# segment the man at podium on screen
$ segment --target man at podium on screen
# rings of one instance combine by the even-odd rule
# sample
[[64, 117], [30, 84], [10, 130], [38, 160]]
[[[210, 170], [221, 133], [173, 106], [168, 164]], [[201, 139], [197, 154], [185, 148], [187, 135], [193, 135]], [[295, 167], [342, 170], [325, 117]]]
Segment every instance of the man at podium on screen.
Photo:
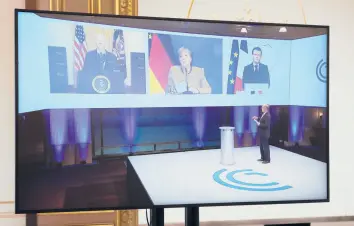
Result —
[[270, 162], [270, 151], [269, 147], [270, 127], [270, 120], [271, 122], [269, 110], [269, 105], [266, 104], [262, 106], [262, 115], [260, 118], [256, 116], [253, 117], [253, 119], [257, 125], [258, 126], [258, 130], [260, 141], [260, 150], [261, 158], [257, 161], [260, 161], [265, 164], [271, 163]]
[[259, 91], [270, 88], [270, 77], [268, 67], [267, 65], [261, 63], [262, 53], [262, 49], [259, 47], [255, 47], [252, 51], [252, 59], [253, 57], [252, 63], [244, 67], [242, 82], [243, 82], [243, 87], [245, 91]]
[[80, 73], [78, 77], [78, 91], [81, 93], [106, 93], [111, 92], [112, 88], [116, 89], [118, 81], [116, 81], [117, 77], [115, 71], [117, 66], [117, 62], [116, 58], [113, 53], [107, 51], [105, 47], [106, 41], [104, 35], [98, 34], [96, 38], [96, 49], [91, 51], [87, 52], [84, 63], [83, 69]]
[[203, 68], [192, 66], [192, 53], [188, 48], [181, 47], [178, 51], [179, 58], [180, 64], [179, 66], [171, 66], [168, 77], [168, 84], [166, 90], [166, 94], [211, 94], [211, 88], [205, 76]]

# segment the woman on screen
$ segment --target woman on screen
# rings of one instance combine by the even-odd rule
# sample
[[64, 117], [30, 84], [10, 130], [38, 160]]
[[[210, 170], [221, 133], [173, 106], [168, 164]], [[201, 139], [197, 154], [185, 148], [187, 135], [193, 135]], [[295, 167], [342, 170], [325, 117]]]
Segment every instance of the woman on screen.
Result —
[[208, 82], [205, 77], [203, 68], [192, 66], [192, 54], [190, 50], [186, 48], [182, 47], [178, 50], [180, 65], [176, 65], [171, 67], [168, 78], [168, 83], [166, 91], [167, 94], [211, 94], [211, 88]]

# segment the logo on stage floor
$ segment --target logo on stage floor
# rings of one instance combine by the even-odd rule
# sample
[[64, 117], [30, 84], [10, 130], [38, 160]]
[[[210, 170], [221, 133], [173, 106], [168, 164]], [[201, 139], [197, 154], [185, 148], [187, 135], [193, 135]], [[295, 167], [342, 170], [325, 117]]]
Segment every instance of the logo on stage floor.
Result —
[[[267, 180], [268, 174], [256, 172], [251, 169], [235, 170], [230, 172], [226, 169], [222, 169], [214, 173], [213, 177], [214, 181], [226, 187], [239, 190], [250, 191], [260, 191], [269, 192], [286, 190], [292, 188], [292, 186], [286, 185], [281, 185], [277, 182], [257, 183], [253, 183], [245, 181], [245, 177], [250, 179], [247, 181], [254, 181], [254, 177], [263, 177]], [[236, 179], [241, 177], [244, 179]], [[256, 178], [259, 179], [261, 178]]]

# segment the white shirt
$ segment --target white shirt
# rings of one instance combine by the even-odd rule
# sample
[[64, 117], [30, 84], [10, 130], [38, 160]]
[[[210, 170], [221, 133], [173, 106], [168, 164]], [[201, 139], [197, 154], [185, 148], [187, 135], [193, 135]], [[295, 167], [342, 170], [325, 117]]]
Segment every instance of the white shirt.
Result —
[[260, 120], [264, 117], [263, 116], [268, 112], [264, 112], [261, 117]]
[[99, 56], [107, 54], [106, 53], [105, 49], [103, 52], [102, 52], [97, 49], [96, 50]]
[[259, 117], [259, 121], [255, 120], [255, 121], [259, 127], [260, 124], [260, 121], [267, 112], [264, 112], [261, 117], [260, 119]]
[[258, 64], [254, 63], [253, 64], [253, 68], [254, 72], [256, 72], [256, 68], [257, 68], [259, 72], [259, 62]]

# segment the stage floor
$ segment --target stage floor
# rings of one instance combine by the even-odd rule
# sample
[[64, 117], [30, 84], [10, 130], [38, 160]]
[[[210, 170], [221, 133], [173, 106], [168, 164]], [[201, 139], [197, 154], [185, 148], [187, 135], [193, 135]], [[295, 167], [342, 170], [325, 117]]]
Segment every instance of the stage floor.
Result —
[[257, 161], [260, 157], [259, 147], [234, 148], [235, 165], [229, 166], [220, 165], [220, 149], [159, 154], [128, 157], [142, 184], [154, 205], [200, 204], [205, 203], [213, 204], [220, 203], [281, 201], [312, 200], [327, 199], [327, 164], [275, 147], [271, 146], [271, 164], [263, 164]]

